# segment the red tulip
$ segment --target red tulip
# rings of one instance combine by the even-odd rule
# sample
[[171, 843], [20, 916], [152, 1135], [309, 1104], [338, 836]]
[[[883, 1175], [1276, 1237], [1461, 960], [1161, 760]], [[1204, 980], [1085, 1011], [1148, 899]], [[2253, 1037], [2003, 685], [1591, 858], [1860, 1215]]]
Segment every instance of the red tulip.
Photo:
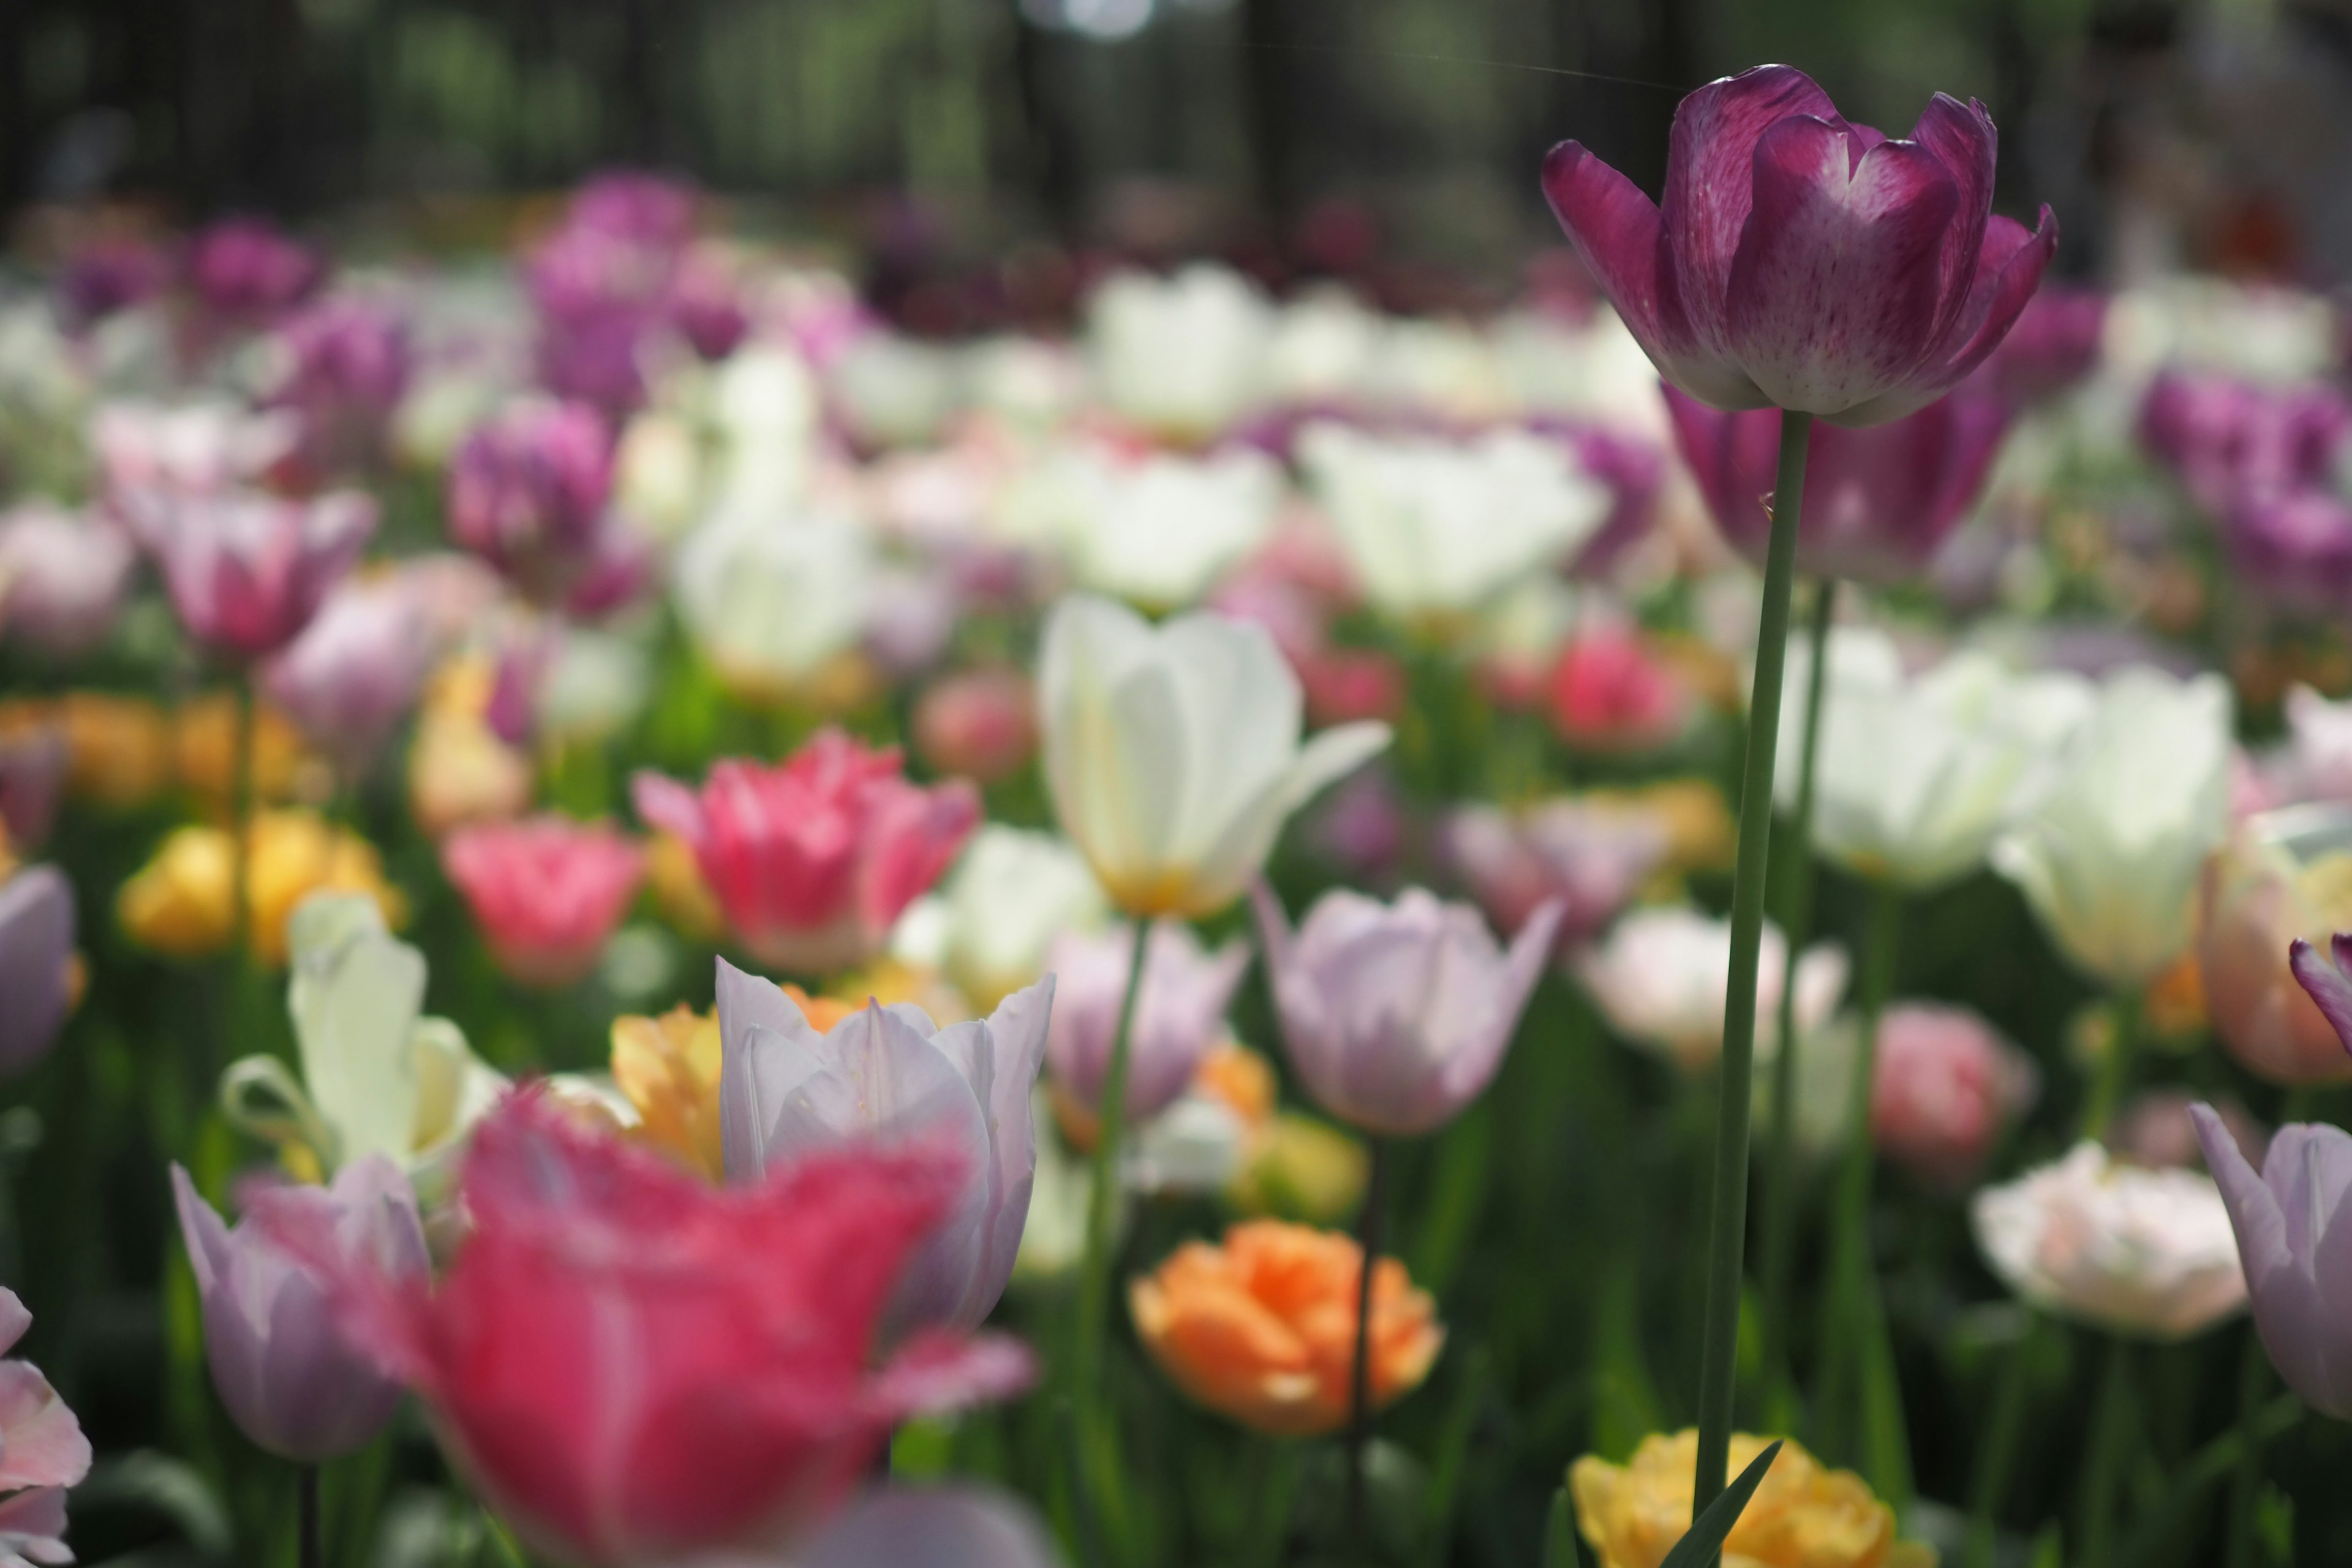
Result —
[[[1818, 425], [1811, 435], [1797, 548], [1799, 568], [1811, 575], [1887, 584], [1915, 575], [1926, 567], [1980, 491], [2009, 423], [2009, 409], [1990, 398], [1963, 391], [1906, 416], [1863, 431]], [[1763, 563], [1782, 416], [1772, 408], [1725, 414], [1670, 386], [1664, 389], [1680, 449], [1725, 537], [1752, 563]]]
[[1571, 140], [1552, 149], [1542, 173], [1547, 197], [1578, 252], [1667, 381], [1716, 407], [1738, 410], [1779, 405], [1855, 426], [1881, 423], [1922, 407], [1958, 383], [1997, 347], [2032, 296], [2057, 243], [2056, 224], [2045, 206], [2035, 232], [1990, 213], [1998, 135], [1985, 109], [1937, 94], [1906, 141], [1843, 121], [1823, 89], [1791, 67], [1766, 66], [1705, 86], [1682, 101], [1672, 130], [1663, 211], [1622, 175]]
[[267, 1193], [253, 1205], [267, 1232], [329, 1284], [346, 1330], [425, 1399], [467, 1479], [535, 1552], [587, 1568], [637, 1568], [710, 1553], [777, 1551], [843, 1501], [898, 1422], [920, 1413], [1016, 1393], [1032, 1375], [1027, 1351], [1008, 1339], [929, 1334], [876, 1366], [875, 1327], [908, 1258], [961, 1190], [956, 1160], [940, 1152], [847, 1149], [799, 1161], [759, 1186], [724, 1190], [582, 1123], [546, 1097], [525, 1090], [478, 1126], [462, 1173], [460, 1202], [472, 1225], [438, 1287], [354, 1260], [309, 1207]]
[[609, 826], [583, 824], [551, 813], [519, 822], [484, 824], [461, 830], [443, 844], [442, 859], [446, 873], [467, 900], [499, 964], [512, 978], [526, 984], [557, 987], [574, 984], [593, 968], [614, 928], [625, 913], [644, 873], [644, 853], [633, 841]]
[[1572, 744], [1591, 750], [1622, 753], [1652, 751], [1674, 742], [1685, 729], [1694, 708], [1692, 694], [1675, 670], [1654, 654], [1633, 629], [1603, 624], [1578, 633], [1564, 646], [1550, 677], [1551, 716], [1557, 731]]
[[659, 774], [639, 773], [633, 786], [638, 813], [650, 824], [676, 834], [688, 844], [740, 942], [770, 969], [820, 975], [856, 966], [879, 954], [898, 917], [945, 871], [981, 817], [977, 791], [962, 779], [924, 788], [904, 779], [897, 750], [873, 751], [837, 730], [827, 729], [780, 766], [730, 759], [714, 763], [699, 793]]

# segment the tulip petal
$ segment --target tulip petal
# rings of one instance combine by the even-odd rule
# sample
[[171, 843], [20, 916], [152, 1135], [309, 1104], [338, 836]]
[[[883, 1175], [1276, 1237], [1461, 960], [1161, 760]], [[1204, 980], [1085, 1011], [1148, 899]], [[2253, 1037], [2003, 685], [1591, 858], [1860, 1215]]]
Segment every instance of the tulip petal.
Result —
[[2297, 937], [2290, 945], [2289, 965], [2292, 972], [2348, 1049], [2352, 1051], [2352, 974], [2347, 974], [2340, 958], [2325, 955], [2310, 942]]
[[1937, 156], [1953, 178], [1958, 191], [1958, 206], [1942, 239], [1937, 260], [1937, 295], [1941, 303], [1932, 338], [1942, 342], [1961, 317], [1971, 295], [1992, 200], [1998, 146], [1997, 131], [1981, 103], [1972, 100], [1967, 106], [1938, 91], [1917, 121], [1911, 140]]
[[1037, 1156], [1034, 1115], [1035, 1085], [1043, 1062], [1056, 982], [1049, 976], [1004, 998], [985, 1023], [974, 1022], [940, 1031], [933, 1044], [963, 1073], [987, 1119], [991, 1163], [989, 1215], [971, 1289], [950, 1321], [961, 1328], [976, 1327], [992, 1310], [1011, 1274], [1030, 1206]]
[[427, 966], [421, 952], [388, 935], [374, 900], [363, 896], [314, 896], [296, 910], [289, 930], [294, 973], [289, 986], [289, 1005], [301, 1058], [303, 1082], [319, 1114], [336, 1135], [336, 1149], [320, 1152], [337, 1164], [378, 1152], [404, 1158], [415, 1149], [419, 1089], [413, 1038], [425, 992]]
[[32, 1321], [32, 1315], [14, 1291], [0, 1286], [0, 1354], [13, 1348], [29, 1328]]
[[1491, 1022], [1474, 1038], [1474, 1047], [1458, 1051], [1446, 1065], [1445, 1077], [1449, 1099], [1457, 1106], [1465, 1105], [1487, 1087], [1515, 1034], [1528, 998], [1540, 978], [1568, 911], [1566, 900], [1556, 897], [1542, 905], [1511, 942], [1501, 973], [1486, 1000]]
[[1034, 1384], [1038, 1370], [1036, 1359], [1026, 1344], [1010, 1335], [989, 1333], [966, 1338], [934, 1332], [917, 1335], [891, 1356], [867, 1391], [868, 1402], [878, 1417], [894, 1423], [919, 1415], [944, 1413], [1019, 1395]]
[[0, 1360], [0, 1489], [31, 1487], [76, 1485], [88, 1474], [92, 1459], [91, 1447], [76, 1416], [37, 1368], [27, 1362]]
[[73, 1563], [75, 1555], [63, 1540], [68, 1528], [66, 1491], [61, 1486], [26, 1489], [0, 1501], [0, 1553], [15, 1552], [32, 1563], [49, 1565]]
[[50, 1047], [66, 1016], [69, 996], [67, 976], [74, 942], [75, 900], [70, 882], [56, 867], [44, 865], [26, 868], [0, 881], [0, 994], [9, 999], [0, 1009], [0, 1071], [16, 1072], [29, 1067]]
[[919, 1490], [895, 1486], [868, 1493], [853, 1503], [793, 1559], [806, 1568], [1052, 1568], [1060, 1562], [1050, 1540], [1025, 1506], [1012, 1499], [961, 1486]]
[[632, 799], [639, 817], [650, 826], [672, 833], [699, 853], [708, 839], [709, 830], [698, 794], [672, 778], [649, 771], [639, 771], [631, 778]]
[[1832, 424], [1853, 427], [1874, 426], [1917, 411], [1963, 380], [2000, 345], [2031, 301], [2057, 247], [2059, 234], [2056, 219], [2046, 205], [2041, 210], [2037, 227], [2030, 234], [2014, 220], [1994, 216], [1987, 225], [1975, 279], [1968, 302], [1945, 336], [1906, 384], [1828, 417]]
[[1754, 200], [1730, 274], [1725, 315], [1727, 342], [1767, 396], [1784, 409], [1834, 416], [1900, 385], [1935, 342], [1938, 319], [1937, 253], [1956, 216], [1959, 188], [1940, 157], [1916, 143], [1887, 142], [1855, 155], [1855, 141], [1843, 125], [1808, 117], [1783, 120], [1765, 132], [1755, 149]]

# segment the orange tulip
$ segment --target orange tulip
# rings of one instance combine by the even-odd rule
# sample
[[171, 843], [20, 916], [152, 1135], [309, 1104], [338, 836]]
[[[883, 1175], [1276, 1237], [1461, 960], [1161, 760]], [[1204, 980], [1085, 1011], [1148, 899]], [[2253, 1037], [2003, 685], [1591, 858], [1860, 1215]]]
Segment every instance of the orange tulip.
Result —
[[[1223, 1247], [1190, 1242], [1129, 1288], [1131, 1310], [1139, 1337], [1165, 1373], [1190, 1396], [1245, 1426], [1281, 1436], [1310, 1436], [1334, 1431], [1349, 1419], [1361, 1249], [1341, 1234], [1271, 1220], [1255, 1220], [1230, 1226]], [[1383, 1257], [1373, 1271], [1370, 1386], [1375, 1408], [1388, 1405], [1423, 1381], [1444, 1340], [1430, 1296], [1413, 1288], [1402, 1263]]]

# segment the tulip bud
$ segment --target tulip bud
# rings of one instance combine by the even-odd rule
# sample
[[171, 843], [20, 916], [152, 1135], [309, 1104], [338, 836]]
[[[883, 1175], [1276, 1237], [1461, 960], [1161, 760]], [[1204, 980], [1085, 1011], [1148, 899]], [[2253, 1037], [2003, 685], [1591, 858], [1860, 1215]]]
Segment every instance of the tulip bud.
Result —
[[2352, 1058], [2321, 1009], [2297, 983], [2289, 964], [2289, 945], [2296, 940], [2321, 942], [2334, 930], [2352, 928], [2352, 807], [2316, 804], [2264, 813], [2242, 821], [2205, 868], [2197, 949], [2209, 1015], [2224, 1046], [2243, 1066], [2265, 1080], [2291, 1087], [2352, 1079]]
[[2341, 1196], [2352, 1184], [2352, 1136], [2326, 1124], [2292, 1124], [2279, 1129], [2257, 1173], [2220, 1116], [2201, 1104], [2193, 1111], [2206, 1159], [2225, 1201], [2247, 1281], [2257, 1331], [2274, 1367], [2293, 1390], [2315, 1409], [2338, 1420], [2352, 1420], [2352, 1324], [2343, 1309], [2352, 1284], [2345, 1276], [2346, 1249], [2336, 1239], [2349, 1220]]
[[581, 824], [551, 813], [520, 822], [482, 824], [459, 830], [442, 844], [444, 872], [463, 896], [502, 971], [521, 984], [555, 989], [575, 984], [593, 969], [614, 927], [626, 911], [644, 874], [643, 851], [610, 826]]
[[912, 721], [916, 751], [937, 773], [965, 775], [985, 785], [1013, 776], [1034, 756], [1039, 740], [1034, 693], [1030, 682], [1016, 671], [1005, 668], [981, 668], [950, 675], [931, 685], [918, 700]]
[[[1223, 1037], [1223, 1016], [1249, 962], [1248, 944], [1236, 939], [1212, 953], [1181, 924], [1160, 922], [1150, 927], [1133, 1026], [1124, 1110], [1129, 1123], [1139, 1123], [1165, 1110], [1183, 1093], [1208, 1052]], [[1045, 1052], [1057, 1091], [1073, 1101], [1084, 1122], [1099, 1108], [1137, 939], [1134, 927], [1120, 924], [1097, 933], [1066, 932], [1051, 947], [1047, 968], [1057, 979], [1057, 999]]]

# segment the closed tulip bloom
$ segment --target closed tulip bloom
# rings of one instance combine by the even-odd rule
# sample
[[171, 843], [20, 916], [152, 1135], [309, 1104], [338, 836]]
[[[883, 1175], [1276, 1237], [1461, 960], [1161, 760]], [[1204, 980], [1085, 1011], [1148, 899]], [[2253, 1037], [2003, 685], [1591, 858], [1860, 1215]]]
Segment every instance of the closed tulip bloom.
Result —
[[2292, 1088], [2352, 1079], [2352, 1054], [2291, 966], [2290, 945], [2301, 942], [2323, 946], [2332, 931], [2352, 928], [2352, 810], [2329, 803], [2265, 812], [2239, 823], [2204, 870], [2197, 951], [2207, 1013], [2225, 1048], [2248, 1070], [2271, 1082]]
[[[174, 1163], [172, 1174], [183, 1237], [196, 1280], [213, 1384], [239, 1429], [267, 1451], [297, 1463], [315, 1464], [352, 1453], [371, 1441], [394, 1415], [404, 1390], [380, 1371], [373, 1357], [349, 1339], [333, 1316], [326, 1282], [272, 1241], [250, 1217], [231, 1230], [199, 1194], [184, 1170]], [[346, 1166], [330, 1187], [289, 1190], [278, 1201], [310, 1209], [340, 1247], [395, 1280], [424, 1278], [429, 1265], [415, 1198], [396, 1164], [378, 1155]]]
[[1871, 1098], [1871, 1135], [1878, 1151], [1932, 1185], [1953, 1191], [1971, 1182], [2003, 1131], [2032, 1101], [2039, 1078], [2032, 1059], [2005, 1040], [1980, 1016], [1969, 1009], [1925, 1003], [1906, 1003], [1886, 1009], [1880, 1022]]
[[[1622, 919], [1599, 943], [1575, 958], [1574, 968], [1613, 1030], [1638, 1045], [1665, 1056], [1688, 1073], [1709, 1069], [1720, 1055], [1730, 959], [1730, 924], [1686, 907], [1638, 910]], [[1801, 1038], [1825, 1024], [1845, 989], [1849, 964], [1842, 948], [1821, 942], [1801, 954], [1796, 974], [1796, 1012]], [[1786, 950], [1784, 937], [1768, 921], [1761, 939], [1756, 1013], [1759, 1048], [1774, 1041]]]
[[2231, 721], [2230, 689], [2218, 675], [2184, 681], [2144, 667], [2130, 667], [2101, 682], [2095, 708], [2058, 752], [2053, 784], [1991, 849], [1992, 868], [2019, 887], [2045, 930], [2075, 964], [2111, 986], [2145, 984], [2179, 957], [2193, 941], [2196, 893], [2205, 858], [2227, 834]]
[[302, 465], [310, 472], [326, 474], [372, 463], [381, 456], [387, 427], [406, 389], [412, 362], [406, 325], [396, 312], [381, 303], [359, 298], [335, 298], [318, 302], [287, 321], [277, 332], [275, 347], [281, 368], [266, 402], [296, 412], [303, 422]]
[[346, 583], [329, 595], [310, 626], [264, 668], [261, 684], [268, 696], [350, 779], [365, 773], [419, 699], [438, 642], [416, 587], [395, 575]]
[[[1916, 674], [1907, 673], [1893, 640], [1874, 629], [1838, 628], [1830, 642], [1814, 774], [1812, 843], [1819, 853], [1856, 874], [1918, 889], [1946, 883], [1981, 866], [1992, 842], [2052, 781], [2051, 760], [2093, 710], [2095, 688], [2066, 672], [2015, 674], [1987, 653], [1960, 651]], [[1782, 754], [1792, 756], [1802, 737], [1802, 704], [1789, 704], [1781, 713]], [[1811, 649], [1792, 645], [1789, 652], [1791, 689], [1803, 691], [1810, 678]], [[1798, 786], [1791, 775], [1778, 784], [1780, 806], [1793, 810]]]
[[781, 988], [735, 969], [721, 959], [716, 993], [723, 1053], [721, 1114], [728, 1179], [737, 1185], [760, 1184], [771, 1170], [847, 1142], [880, 1148], [920, 1144], [951, 1148], [961, 1158], [961, 1187], [907, 1267], [887, 1318], [889, 1337], [924, 1328], [974, 1329], [990, 1315], [1010, 1278], [1029, 1205], [1036, 1158], [1031, 1100], [1042, 1062], [1055, 992], [1052, 977], [1006, 997], [989, 1017], [941, 1028], [912, 1004], [868, 1005], [821, 1031]]
[[2286, 1384], [2313, 1408], [2338, 1420], [2352, 1421], [2352, 1321], [2344, 1307], [2352, 1298], [2352, 1219], [2343, 1202], [2352, 1184], [2352, 1136], [2333, 1125], [2290, 1123], [2274, 1134], [2258, 1175], [2220, 1115], [2202, 1104], [2192, 1110], [2206, 1159], [2225, 1201], [2246, 1277], [2255, 1324], [2270, 1359]]
[[[1277, 1221], [1254, 1220], [1230, 1226], [1221, 1245], [1188, 1241], [1155, 1270], [1131, 1282], [1129, 1298], [1136, 1331], [1156, 1363], [1189, 1397], [1247, 1426], [1279, 1436], [1316, 1436], [1336, 1431], [1349, 1417], [1363, 1250], [1344, 1235]], [[1445, 1339], [1429, 1294], [1413, 1287], [1402, 1261], [1381, 1257], [1373, 1266], [1369, 1352], [1370, 1405], [1378, 1410], [1409, 1393], [1424, 1380]]]
[[1561, 143], [1546, 159], [1542, 182], [1552, 208], [1600, 286], [1666, 380], [1715, 407], [1738, 410], [1776, 405], [1856, 426], [1882, 423], [1927, 405], [1973, 371], [2002, 340], [2030, 300], [2057, 245], [2057, 226], [2045, 206], [2035, 232], [1990, 213], [1998, 139], [1985, 109], [1937, 95], [1906, 141], [1843, 121], [1827, 94], [1799, 70], [1766, 65], [1698, 89], [1678, 106], [1671, 135], [1663, 208], [1574, 141]]
[[1164, 279], [1133, 272], [1118, 273], [1100, 285], [1087, 303], [1087, 334], [1089, 353], [1104, 400], [1119, 416], [1173, 441], [1206, 441], [1257, 405], [1265, 395], [1266, 357], [1275, 325], [1275, 308], [1255, 284], [1228, 268], [1196, 263]]
[[686, 840], [740, 942], [763, 963], [805, 974], [823, 974], [855, 967], [880, 953], [899, 914], [945, 872], [981, 817], [976, 792], [963, 780], [923, 788], [905, 779], [896, 750], [874, 751], [837, 730], [825, 730], [780, 766], [728, 759], [715, 763], [698, 793], [656, 773], [641, 773], [633, 784], [637, 810], [646, 822]]
[[1637, 753], [1660, 749], [1677, 740], [1688, 726], [1696, 705], [1686, 681], [1635, 629], [1615, 623], [1580, 628], [1563, 645], [1546, 684], [1549, 713], [1555, 731], [1574, 747], [1607, 753]]
[[2303, 490], [2332, 488], [2341, 456], [2352, 443], [2352, 399], [2321, 381], [2279, 386], [2222, 374], [2174, 372], [2161, 374], [2151, 383], [2141, 407], [2138, 432], [2142, 444], [2171, 469], [2200, 505], [2218, 518], [2225, 518], [2247, 504]]
[[120, 528], [94, 515], [79, 515], [37, 500], [0, 514], [0, 633], [42, 654], [61, 658], [85, 654], [104, 641], [115, 625], [137, 556], [136, 549]]
[[2061, 1161], [2036, 1168], [2011, 1184], [1981, 1189], [1971, 1201], [1971, 1220], [1980, 1249], [1996, 1274], [2028, 1302], [2118, 1333], [2177, 1342], [2200, 1332], [2245, 1306], [2247, 1289], [2222, 1197], [2212, 1178], [2179, 1168], [2150, 1169], [2116, 1163], [2097, 1143], [2084, 1142]]
[[[1237, 939], [1211, 952], [1182, 925], [1160, 921], [1150, 926], [1132, 1034], [1124, 1110], [1129, 1125], [1146, 1121], [1174, 1104], [1192, 1082], [1201, 1064], [1223, 1036], [1223, 1016], [1250, 959], [1247, 942]], [[1119, 924], [1094, 933], [1067, 932], [1054, 941], [1046, 965], [1057, 981], [1057, 998], [1046, 1050], [1055, 1085], [1083, 1121], [1100, 1107], [1136, 940], [1135, 928]]]
[[174, 609], [188, 634], [217, 653], [242, 660], [261, 658], [285, 647], [309, 625], [331, 589], [356, 560], [377, 525], [377, 504], [371, 496], [341, 490], [306, 500], [249, 491], [183, 498], [161, 506], [142, 507], [135, 515], [142, 538], [162, 566]]
[[1299, 745], [1302, 700], [1298, 684], [1268, 633], [1212, 614], [1185, 615], [1156, 626], [1108, 600], [1075, 595], [1058, 603], [1047, 617], [1038, 674], [1046, 780], [1063, 827], [1087, 858], [1116, 904], [1132, 915], [1195, 918], [1216, 912], [1239, 897], [1264, 863], [1286, 818], [1318, 791], [1385, 747], [1388, 726], [1370, 721], [1339, 726]]
[[721, 512], [702, 524], [682, 543], [672, 567], [672, 592], [677, 611], [698, 649], [733, 692], [751, 700], [772, 700], [811, 694], [855, 647], [865, 632], [880, 588], [879, 569], [868, 531], [852, 521], [819, 516], [770, 517]]
[[323, 258], [265, 218], [239, 216], [218, 220], [197, 235], [190, 246], [185, 266], [189, 283], [205, 305], [219, 316], [247, 323], [269, 320], [298, 304], [316, 289], [327, 271]]
[[1573, 554], [1608, 519], [1612, 498], [1604, 486], [1580, 470], [1567, 445], [1522, 431], [1497, 430], [1461, 443], [1423, 437], [1382, 437], [1328, 423], [1308, 427], [1298, 441], [1304, 473], [1327, 513], [1366, 596], [1382, 613], [1411, 622], [1459, 616], [1485, 606], [1521, 580]]
[[642, 1568], [728, 1552], [773, 1551], [798, 1537], [847, 1495], [900, 1419], [1018, 1391], [1030, 1378], [1030, 1357], [1013, 1342], [929, 1334], [877, 1365], [876, 1326], [908, 1261], [955, 1202], [962, 1173], [942, 1154], [846, 1149], [802, 1159], [755, 1187], [722, 1190], [583, 1124], [541, 1093], [516, 1095], [479, 1130], [461, 1175], [461, 1202], [472, 1224], [440, 1280], [395, 1277], [339, 1247], [321, 1216], [274, 1192], [256, 1200], [266, 1233], [328, 1280], [352, 1333], [426, 1403], [466, 1480], [534, 1552], [584, 1568]]
[[929, 687], [917, 701], [912, 720], [913, 740], [918, 755], [937, 771], [969, 777], [983, 784], [1001, 782], [1019, 773], [1036, 753], [1039, 731], [1034, 690], [1028, 679], [1015, 669], [986, 667], [950, 675]]
[[948, 978], [973, 1005], [987, 1007], [1045, 974], [1053, 945], [1065, 931], [1096, 931], [1108, 919], [1108, 902], [1081, 855], [1055, 835], [985, 823], [978, 830], [942, 889], [948, 922], [940, 963]]
[[1051, 530], [1080, 586], [1159, 610], [1193, 604], [1224, 573], [1265, 540], [1283, 495], [1280, 470], [1262, 454], [1244, 449], [1197, 457], [1154, 454], [1129, 460], [1084, 447], [1063, 454], [1036, 477], [1030, 504], [1042, 514], [1034, 521]]
[[1557, 937], [1563, 951], [1586, 942], [1614, 918], [1666, 857], [1669, 847], [1664, 826], [1644, 814], [1565, 795], [1512, 811], [1483, 805], [1458, 806], [1441, 826], [1442, 855], [1503, 931], [1516, 935], [1548, 904], [1562, 909]]
[[641, 847], [609, 825], [583, 823], [551, 813], [516, 822], [481, 825], [458, 831], [442, 844], [441, 858], [445, 872], [462, 894], [500, 967], [509, 977], [524, 984], [555, 988], [575, 984], [593, 969], [611, 933], [629, 907], [645, 873]]
[[5, 844], [0, 844], [0, 994], [8, 1000], [0, 1009], [0, 1079], [18, 1076], [41, 1061], [53, 1046], [79, 990], [79, 967], [75, 956], [76, 904], [70, 881], [53, 866], [35, 866], [10, 873]]
[[[1908, 416], [1862, 430], [1818, 424], [1811, 434], [1797, 546], [1798, 568], [1810, 574], [1887, 585], [1922, 574], [1979, 495], [2009, 426], [2010, 410], [1990, 397], [1961, 391]], [[1774, 408], [1724, 413], [1670, 385], [1665, 390], [1678, 447], [1724, 539], [1753, 563], [1762, 565], [1769, 536], [1781, 416]]]
[[526, 401], [509, 406], [469, 436], [450, 464], [445, 512], [450, 539], [512, 579], [528, 595], [560, 602], [592, 569], [613, 525], [607, 514], [613, 483], [613, 438], [605, 420], [594, 408], [577, 403]]
[[[1898, 1541], [1895, 1511], [1852, 1471], [1827, 1469], [1802, 1446], [1787, 1441], [1726, 1539], [1724, 1562], [1738, 1568], [1933, 1568], [1937, 1559], [1932, 1547]], [[1598, 1558], [1598, 1568], [1657, 1568], [1691, 1526], [1697, 1440], [1696, 1428], [1645, 1436], [1626, 1465], [1613, 1465], [1591, 1454], [1574, 1461], [1568, 1479], [1580, 1532]], [[1731, 1473], [1741, 1473], [1759, 1457], [1770, 1439], [1736, 1432], [1729, 1442]]]
[[1376, 1135], [1408, 1136], [1431, 1132], [1456, 1116], [1492, 1079], [1550, 953], [1566, 906], [1554, 900], [1537, 909], [1505, 952], [1470, 905], [1444, 903], [1421, 889], [1409, 889], [1391, 906], [1344, 889], [1328, 893], [1312, 908], [1295, 938], [1274, 895], [1260, 884], [1255, 899], [1271, 981], [1291, 1062], [1319, 1105], [1332, 1115]]
[[2222, 519], [2221, 536], [2236, 574], [2274, 605], [2315, 615], [2339, 613], [2352, 604], [2352, 499], [2330, 490], [2305, 489], [2244, 501]]

